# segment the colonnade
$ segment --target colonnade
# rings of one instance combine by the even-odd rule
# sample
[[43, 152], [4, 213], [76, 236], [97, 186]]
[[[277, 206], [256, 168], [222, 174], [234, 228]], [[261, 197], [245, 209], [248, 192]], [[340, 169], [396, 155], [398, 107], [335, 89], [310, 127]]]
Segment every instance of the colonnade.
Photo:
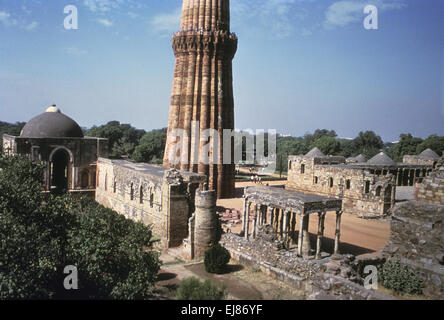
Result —
[[396, 186], [414, 186], [418, 179], [422, 179], [428, 176], [431, 172], [433, 168], [413, 168], [398, 168], [394, 170], [390, 169], [371, 170], [371, 173], [376, 174], [382, 176], [389, 174], [393, 174], [396, 179]]
[[[246, 240], [257, 238], [258, 226], [270, 225], [274, 234], [279, 241], [283, 242], [284, 246], [288, 249], [297, 244], [297, 251], [299, 256], [306, 257], [311, 255], [311, 248], [309, 234], [309, 227], [310, 215], [318, 213], [318, 227], [315, 258], [321, 259], [322, 239], [324, 236], [325, 220], [327, 209], [307, 212], [298, 208], [293, 209], [283, 208], [272, 204], [256, 203], [245, 197], [244, 202], [242, 225], [242, 234]], [[336, 219], [335, 234], [334, 253], [339, 254], [340, 236], [340, 228], [342, 211], [336, 210]], [[249, 217], [252, 209], [254, 213], [251, 220]]]

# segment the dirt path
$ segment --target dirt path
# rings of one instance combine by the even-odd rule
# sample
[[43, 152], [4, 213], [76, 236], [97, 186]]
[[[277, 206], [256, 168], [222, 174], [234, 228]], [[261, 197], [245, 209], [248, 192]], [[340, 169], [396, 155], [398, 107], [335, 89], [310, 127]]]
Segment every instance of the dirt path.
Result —
[[174, 248], [171, 253], [163, 252], [160, 258], [163, 264], [158, 277], [157, 286], [172, 291], [176, 290], [179, 285], [181, 280], [193, 276], [203, 279], [209, 279], [214, 283], [220, 287], [225, 286], [229, 295], [228, 299], [251, 300], [263, 300], [264, 297], [261, 291], [248, 281], [242, 279], [233, 274], [244, 269], [244, 267], [233, 263], [229, 264], [229, 273], [221, 275], [216, 275], [207, 273], [203, 263], [186, 264], [185, 262], [173, 256], [174, 252]]

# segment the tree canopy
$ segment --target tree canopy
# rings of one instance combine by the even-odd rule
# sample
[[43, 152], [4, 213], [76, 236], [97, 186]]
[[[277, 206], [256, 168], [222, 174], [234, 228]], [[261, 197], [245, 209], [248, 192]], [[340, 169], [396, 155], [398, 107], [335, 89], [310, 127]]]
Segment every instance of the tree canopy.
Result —
[[164, 129], [156, 130], [151, 131], [142, 136], [142, 137], [131, 158], [138, 162], [143, 162], [157, 164], [162, 164], [167, 135], [167, 130], [165, 127]]
[[111, 121], [106, 124], [99, 127], [95, 126], [90, 129], [86, 131], [85, 135], [93, 137], [107, 138], [109, 141], [109, 146], [110, 156], [116, 158], [127, 157], [131, 157], [131, 156], [143, 135], [147, 132], [144, 130], [137, 129], [128, 124], [122, 124], [117, 121]]
[[[24, 157], [7, 157], [0, 160], [0, 299], [146, 299], [151, 296], [153, 285], [160, 267], [158, 255], [147, 249], [153, 246], [151, 229], [143, 224], [134, 222], [111, 210], [106, 208], [87, 198], [75, 200], [67, 196], [43, 196], [40, 187], [43, 170], [42, 165]], [[63, 283], [65, 277], [64, 268], [71, 265], [78, 269], [79, 290], [65, 290]]]

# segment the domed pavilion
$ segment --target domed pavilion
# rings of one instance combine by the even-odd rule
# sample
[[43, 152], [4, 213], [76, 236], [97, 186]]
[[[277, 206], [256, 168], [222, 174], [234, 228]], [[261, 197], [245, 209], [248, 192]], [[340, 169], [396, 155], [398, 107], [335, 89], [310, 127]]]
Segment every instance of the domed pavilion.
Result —
[[108, 139], [85, 137], [81, 128], [73, 119], [62, 113], [60, 109], [54, 104], [44, 112], [30, 120], [22, 129], [20, 136], [3, 135], [3, 149], [5, 154], [13, 154], [28, 155], [46, 165], [43, 185], [44, 191], [63, 192], [73, 192], [94, 193], [96, 185], [96, 168], [98, 157], [108, 157]]

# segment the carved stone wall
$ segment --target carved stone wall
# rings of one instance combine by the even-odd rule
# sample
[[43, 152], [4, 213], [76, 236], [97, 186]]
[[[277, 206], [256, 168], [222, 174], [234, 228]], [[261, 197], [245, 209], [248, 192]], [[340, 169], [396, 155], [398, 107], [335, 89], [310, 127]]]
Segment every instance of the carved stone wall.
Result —
[[332, 159], [330, 163], [325, 163], [325, 160], [315, 158], [297, 157], [291, 157], [286, 188], [290, 190], [319, 194], [324, 196], [341, 198], [343, 202], [342, 211], [368, 218], [382, 217], [389, 214], [389, 209], [393, 206], [395, 199], [395, 194], [396, 182], [392, 174], [380, 175], [371, 174], [369, 171], [355, 168], [351, 165], [343, 165], [333, 164], [340, 162], [340, 159]]
[[199, 184], [205, 182], [205, 176], [180, 172], [143, 164], [138, 164], [127, 161], [104, 159], [100, 158], [98, 164], [98, 183], [96, 193], [96, 201], [107, 207], [116, 211], [128, 218], [152, 226], [154, 233], [160, 237], [164, 247], [176, 247], [181, 245], [188, 232], [188, 220], [194, 208], [194, 194]]

